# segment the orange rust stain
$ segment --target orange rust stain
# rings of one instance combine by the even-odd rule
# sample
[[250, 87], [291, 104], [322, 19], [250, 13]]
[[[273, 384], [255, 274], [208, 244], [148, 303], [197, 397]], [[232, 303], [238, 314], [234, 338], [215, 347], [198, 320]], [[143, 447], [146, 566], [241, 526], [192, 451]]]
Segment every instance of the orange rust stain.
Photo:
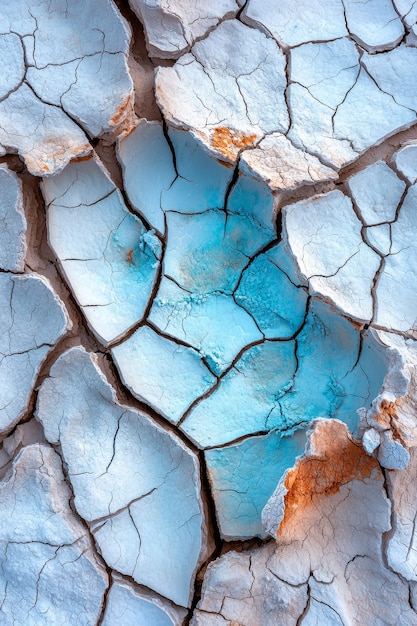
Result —
[[89, 160], [93, 158], [93, 153], [91, 150], [89, 153], [83, 156], [73, 158], [72, 161], [74, 163], [85, 161]]
[[39, 146], [39, 150], [44, 152], [49, 161], [53, 162], [53, 166], [52, 168], [40, 158], [39, 160], [37, 159], [30, 158], [30, 154], [26, 156], [26, 161], [29, 167], [30, 163], [31, 168], [36, 170], [38, 176], [46, 175], [55, 172], [58, 166], [61, 166], [64, 160], [64, 166], [69, 162], [78, 158], [83, 158], [76, 156], [87, 152], [90, 153], [92, 149], [89, 143], [82, 145], [69, 146], [65, 141], [52, 137]]
[[391, 402], [384, 399], [381, 402], [379, 406], [379, 413], [373, 418], [385, 428], [390, 429], [393, 439], [394, 439], [405, 445], [405, 439], [401, 430], [397, 410], [401, 403], [401, 399]]
[[131, 97], [129, 94], [123, 101], [113, 116], [110, 121], [110, 125], [112, 126], [116, 126], [122, 119], [126, 113], [127, 108], [131, 105]]
[[298, 461], [295, 467], [288, 472], [284, 483], [287, 490], [284, 500], [285, 507], [283, 519], [277, 532], [277, 538], [282, 540], [286, 537], [290, 537], [294, 529], [306, 515], [306, 510], [313, 505], [313, 499], [329, 496], [338, 492], [342, 486], [354, 480], [363, 480], [370, 477], [376, 471], [380, 477], [380, 470], [377, 461], [366, 454], [361, 444], [350, 435], [345, 425], [331, 420], [317, 423], [315, 430], [310, 439], [315, 453]]
[[361, 331], [363, 329], [364, 325], [363, 323], [359, 322], [358, 321], [346, 316], [342, 316], [344, 317], [344, 319], [348, 320], [351, 324], [357, 331]]
[[126, 258], [127, 262], [131, 264], [133, 264], [133, 255], [134, 251], [135, 250], [131, 249], [127, 252]]
[[220, 159], [216, 159], [217, 162], [221, 165], [230, 169], [234, 167], [232, 163], [225, 161], [224, 161]]
[[240, 131], [232, 130], [226, 127], [218, 127], [213, 130], [211, 140], [212, 146], [228, 158], [234, 160], [236, 156], [236, 152], [246, 147], [253, 146], [257, 138], [257, 134], [246, 134]]
[[138, 126], [137, 120], [133, 120], [120, 132], [119, 136], [122, 140], [123, 139], [132, 133]]

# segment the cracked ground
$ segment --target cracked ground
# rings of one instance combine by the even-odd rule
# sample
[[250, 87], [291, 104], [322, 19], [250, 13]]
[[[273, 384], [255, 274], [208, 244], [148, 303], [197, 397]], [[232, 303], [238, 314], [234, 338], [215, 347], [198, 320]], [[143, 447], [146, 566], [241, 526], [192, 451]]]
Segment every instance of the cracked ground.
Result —
[[0, 7], [0, 191], [0, 626], [417, 626], [417, 243], [417, 4], [411, 0], [153, 0], [3, 0]]

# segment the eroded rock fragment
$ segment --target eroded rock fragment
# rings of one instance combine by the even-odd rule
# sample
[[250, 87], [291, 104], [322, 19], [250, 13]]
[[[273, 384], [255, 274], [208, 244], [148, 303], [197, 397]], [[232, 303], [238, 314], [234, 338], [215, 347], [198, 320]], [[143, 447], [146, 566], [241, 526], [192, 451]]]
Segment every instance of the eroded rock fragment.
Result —
[[0, 103], [0, 148], [3, 153], [11, 148], [16, 149], [25, 160], [30, 171], [36, 175], [49, 175], [61, 170], [72, 158], [84, 155], [92, 150], [84, 131], [93, 137], [113, 131], [118, 127], [131, 126], [133, 114], [133, 95], [132, 82], [128, 73], [126, 59], [130, 37], [130, 31], [111, 0], [104, 0], [99, 12], [94, 2], [73, 2], [69, 4], [63, 0], [54, 0], [49, 3], [35, 3], [19, 0], [15, 2], [5, 2], [0, 9], [1, 45], [5, 50], [5, 64], [10, 67], [2, 76], [0, 88], [3, 97]]
[[196, 0], [191, 4], [186, 0], [177, 0], [173, 2], [169, 0], [130, 0], [130, 4], [144, 25], [148, 51], [151, 56], [162, 58], [176, 59], [197, 40], [203, 38], [209, 31], [214, 29], [221, 20], [229, 19], [237, 13], [240, 4], [235, 0], [214, 0], [208, 4], [202, 0]]
[[273, 542], [245, 552], [229, 552], [209, 565], [202, 588], [202, 596], [191, 621], [191, 626], [231, 626], [231, 624], [250, 626], [274, 626], [280, 622], [288, 626], [295, 626], [308, 600], [306, 584], [292, 585], [281, 579], [276, 575], [270, 564], [275, 548]]
[[0, 513], [0, 586], [2, 623], [6, 626], [13, 626], [18, 623], [33, 626], [70, 623], [85, 626], [95, 623], [99, 617], [104, 594], [108, 584], [107, 574], [96, 558], [90, 538], [84, 527], [71, 511], [69, 504], [71, 494], [65, 482], [59, 457], [49, 446], [36, 444], [24, 448], [16, 457], [11, 472], [0, 485], [1, 502]]
[[[284, 55], [274, 41], [259, 31], [248, 27], [236, 20], [229, 20], [221, 24], [204, 40], [195, 44], [190, 53], [183, 55], [172, 68], [158, 68], [156, 80], [156, 95], [165, 116], [175, 125], [193, 130], [197, 136], [201, 137], [214, 153], [224, 160], [233, 162], [243, 148], [255, 145], [267, 132], [288, 130], [289, 118], [284, 96], [286, 83]], [[240, 45], [245, 40], [245, 46]]]
[[5, 432], [12, 428], [24, 414], [27, 409], [35, 380], [41, 366], [49, 353], [63, 334], [71, 327], [63, 305], [46, 280], [35, 274], [18, 276], [5, 272], [0, 275], [0, 432]]
[[343, 2], [339, 0], [323, 2], [319, 0], [308, 1], [302, 0], [298, 2], [298, 19], [294, 19], [294, 5], [291, 0], [285, 0], [278, 5], [272, 0], [250, 0], [245, 7], [242, 16], [243, 20], [269, 33], [285, 46], [291, 47], [311, 41], [339, 39], [347, 34], [343, 8]]
[[384, 161], [379, 161], [374, 164], [366, 168], [350, 178], [346, 183], [358, 208], [366, 226], [373, 226], [395, 221], [396, 217], [397, 208], [405, 191], [406, 185]]
[[384, 162], [378, 162], [352, 177], [347, 185], [355, 202], [355, 209], [350, 199], [338, 190], [294, 204], [284, 209], [284, 239], [296, 260], [302, 277], [309, 281], [311, 291], [331, 300], [344, 314], [361, 322], [371, 322], [384, 329], [411, 333], [416, 325], [415, 308], [416, 293], [414, 282], [408, 278], [417, 271], [416, 265], [417, 259], [414, 231], [416, 218], [415, 207], [417, 188], [413, 185], [407, 189], [404, 183]]
[[[377, 462], [365, 453], [360, 443], [352, 438], [344, 425], [334, 420], [317, 420], [311, 430], [305, 453], [280, 482], [274, 495], [264, 510], [265, 525], [277, 539], [277, 547], [267, 566], [281, 579], [296, 586], [308, 582], [310, 601], [299, 624], [313, 624], [330, 618], [334, 624], [350, 623], [357, 625], [367, 622], [414, 624], [417, 616], [408, 603], [408, 585], [398, 576], [385, 566], [381, 552], [382, 534], [390, 529], [390, 503], [384, 492], [384, 477]], [[377, 593], [380, 588], [390, 589], [389, 595]], [[391, 594], [395, 594], [396, 602], [391, 601]]]
[[373, 52], [389, 50], [398, 44], [404, 36], [405, 31], [400, 17], [396, 11], [391, 0], [373, 0], [367, 1], [343, 0], [345, 11], [347, 26], [352, 37], [369, 52]]
[[[384, 477], [377, 462], [365, 453], [360, 443], [352, 438], [345, 425], [336, 420], [316, 420], [309, 433], [306, 451], [281, 480], [274, 495], [264, 511], [264, 522], [277, 542], [239, 553], [229, 552], [209, 566], [203, 583], [202, 596], [192, 619], [193, 626], [217, 626], [234, 623], [250, 626], [283, 624], [287, 626], [325, 624], [360, 626], [365, 623], [400, 624], [410, 626], [416, 623], [416, 614], [408, 602], [409, 586], [403, 579], [385, 566], [381, 551], [382, 534], [390, 529], [390, 503], [384, 491]], [[380, 593], [381, 589], [388, 590], [388, 594]]]
[[297, 261], [302, 276], [308, 280], [313, 293], [323, 294], [337, 304], [341, 310], [350, 316], [361, 321], [369, 321], [373, 314], [373, 300], [371, 291], [374, 277], [380, 265], [380, 257], [363, 241], [361, 223], [354, 213], [350, 199], [337, 190], [321, 196], [291, 205], [284, 210], [285, 237], [288, 245]]
[[88, 522], [103, 557], [109, 566], [181, 605], [188, 606], [193, 593], [192, 587], [197, 566], [206, 551], [203, 507], [200, 498], [200, 478], [197, 458], [182, 442], [158, 426], [144, 414], [117, 403], [114, 391], [98, 368], [93, 357], [80, 348], [73, 348], [61, 356], [51, 369], [51, 377], [43, 383], [39, 393], [37, 416], [43, 425], [48, 441], [60, 444], [75, 496], [74, 503], [78, 513]]
[[414, 342], [392, 333], [378, 332], [380, 339], [385, 345], [387, 349], [388, 364], [387, 373], [379, 393], [369, 409], [360, 409], [359, 413], [361, 417], [359, 431], [362, 437], [363, 444], [367, 452], [377, 457], [380, 464], [387, 469], [396, 470], [403, 470], [407, 465], [410, 459], [410, 452], [417, 444], [417, 432], [415, 420], [416, 388], [417, 354]]
[[332, 168], [325, 165], [315, 156], [306, 152], [303, 148], [292, 143], [288, 137], [278, 133], [271, 133], [259, 142], [257, 147], [243, 152], [241, 158], [241, 170], [266, 181], [272, 190], [277, 191], [292, 189], [304, 184], [313, 184], [318, 181], [337, 179], [337, 174]]
[[406, 142], [399, 151], [394, 154], [393, 161], [399, 172], [405, 176], [410, 183], [413, 184], [417, 182], [417, 144], [414, 142]]
[[269, 183], [271, 188], [280, 190], [335, 177], [334, 171], [351, 162], [366, 150], [401, 129], [406, 128], [416, 121], [416, 111], [413, 69], [415, 50], [411, 45], [398, 45], [405, 33], [401, 18], [389, 0], [373, 0], [369, 2], [303, 2], [297, 4], [298, 14], [295, 20], [292, 2], [276, 4], [252, 1], [245, 5], [239, 19], [231, 19], [221, 24], [202, 41], [198, 42], [171, 67], [159, 68], [156, 79], [156, 95], [165, 117], [171, 126], [188, 129], [217, 157], [234, 163], [241, 157], [245, 168]]

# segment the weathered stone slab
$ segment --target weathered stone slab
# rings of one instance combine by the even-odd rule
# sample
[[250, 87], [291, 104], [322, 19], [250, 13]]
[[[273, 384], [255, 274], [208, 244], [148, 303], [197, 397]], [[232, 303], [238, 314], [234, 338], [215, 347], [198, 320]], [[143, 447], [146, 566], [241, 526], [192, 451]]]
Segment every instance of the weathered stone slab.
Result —
[[73, 348], [61, 356], [51, 369], [51, 377], [44, 382], [39, 393], [37, 417], [42, 424], [48, 441], [60, 444], [75, 496], [74, 503], [78, 513], [88, 522], [103, 557], [109, 566], [183, 606], [189, 606], [197, 566], [206, 551], [203, 507], [200, 498], [200, 478], [197, 458], [181, 441], [158, 426], [144, 414], [117, 403], [114, 389], [106, 382], [93, 357], [80, 348]]
[[95, 159], [70, 164], [63, 172], [52, 178], [43, 179], [43, 190], [48, 206], [48, 237], [71, 288], [91, 328], [103, 343], [107, 344], [123, 335], [127, 330], [142, 319], [150, 297], [158, 269], [161, 243], [152, 230], [148, 231], [140, 220], [126, 209], [122, 196], [110, 179], [101, 163]]
[[3, 626], [12, 626], [18, 623], [34, 626], [71, 623], [81, 626], [89, 626], [98, 620], [108, 581], [107, 573], [98, 561], [90, 538], [85, 528], [72, 512], [70, 506], [71, 493], [65, 482], [59, 457], [49, 446], [36, 444], [25, 447], [16, 457], [11, 471], [1, 483], [0, 531], [2, 540], [0, 546], [0, 592], [2, 597], [1, 612]]
[[5, 272], [0, 274], [0, 418], [0, 432], [7, 432], [21, 419], [27, 410], [37, 375], [43, 362], [57, 342], [71, 326], [62, 303], [52, 289], [48, 281], [35, 274], [19, 276]]
[[121, 376], [122, 381], [132, 392], [139, 399], [147, 403], [155, 410], [173, 423], [178, 422], [189, 407], [196, 399], [208, 391], [217, 380], [203, 362], [199, 354], [194, 350], [181, 345], [158, 334], [148, 327], [144, 326], [128, 339], [112, 350], [112, 354]]
[[95, 2], [67, 2], [63, 0], [53, 0], [48, 3], [28, 3], [24, 0], [6, 2], [0, 10], [0, 44], [7, 69], [0, 80], [0, 151], [18, 150], [32, 173], [39, 176], [52, 174], [63, 169], [72, 158], [86, 155], [92, 149], [84, 132], [93, 137], [111, 132], [119, 128], [131, 128], [133, 121], [133, 85], [128, 73], [126, 60], [130, 39], [130, 30], [111, 0], [105, 0], [97, 12]]
[[173, 59], [177, 58], [192, 45], [195, 41], [204, 37], [218, 25], [220, 21], [233, 17], [238, 12], [239, 4], [236, 0], [214, 0], [208, 4], [202, 0], [197, 0], [191, 4], [186, 0], [152, 0], [130, 0], [130, 4], [144, 25], [148, 51], [150, 55], [155, 57]]

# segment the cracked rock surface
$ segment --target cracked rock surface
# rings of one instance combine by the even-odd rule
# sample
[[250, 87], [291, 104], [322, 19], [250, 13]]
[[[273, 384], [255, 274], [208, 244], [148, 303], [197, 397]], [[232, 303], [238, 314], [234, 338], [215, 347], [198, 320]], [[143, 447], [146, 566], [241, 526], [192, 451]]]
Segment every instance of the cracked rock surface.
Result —
[[191, 0], [5, 0], [0, 8], [0, 55], [3, 60], [0, 85], [0, 624], [10, 625], [161, 626], [365, 626], [417, 626], [416, 470], [417, 422], [417, 244], [417, 10], [413, 0], [281, 0]]
[[29, 170], [35, 175], [52, 174], [62, 169], [72, 158], [82, 156], [91, 150], [87, 135], [93, 137], [110, 132], [127, 120], [132, 108], [132, 82], [127, 70], [126, 59], [131, 31], [120, 15], [111, 0], [102, 0], [100, 11], [96, 11], [94, 2], [68, 2], [64, 0], [42, 1], [20, 0], [3, 4], [0, 13], [2, 57], [9, 68], [2, 76], [0, 111], [0, 149], [4, 155], [12, 147], [25, 159]]

